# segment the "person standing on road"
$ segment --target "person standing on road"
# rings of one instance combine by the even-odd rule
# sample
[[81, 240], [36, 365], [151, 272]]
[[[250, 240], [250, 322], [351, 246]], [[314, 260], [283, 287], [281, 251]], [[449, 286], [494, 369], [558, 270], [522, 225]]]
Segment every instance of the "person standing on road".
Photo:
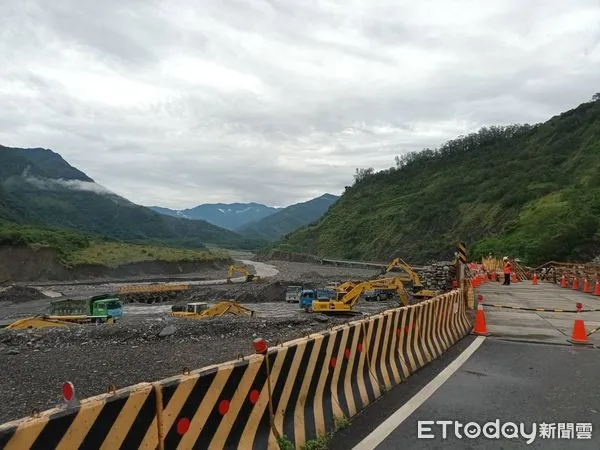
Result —
[[506, 256], [503, 259], [504, 264], [503, 268], [504, 276], [504, 281], [503, 285], [510, 285], [510, 279], [512, 271], [512, 267], [510, 262]]

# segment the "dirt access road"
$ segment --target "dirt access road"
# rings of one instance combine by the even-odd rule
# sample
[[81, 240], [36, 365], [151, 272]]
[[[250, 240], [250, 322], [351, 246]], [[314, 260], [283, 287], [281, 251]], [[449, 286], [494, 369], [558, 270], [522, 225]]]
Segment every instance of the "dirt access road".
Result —
[[[179, 373], [185, 368], [194, 369], [252, 353], [251, 342], [256, 337], [263, 337], [273, 344], [302, 336], [353, 319], [349, 317], [332, 318], [299, 310], [297, 304], [284, 302], [285, 286], [292, 284], [314, 287], [336, 280], [361, 279], [375, 275], [372, 270], [271, 261], [264, 265], [256, 264], [255, 271], [269, 277], [265, 283], [243, 283], [227, 285], [195, 285], [186, 296], [177, 299], [177, 304], [192, 300], [214, 301], [223, 298], [239, 299], [248, 307], [256, 311], [256, 317], [226, 317], [198, 320], [175, 318], [167, 315], [172, 303], [154, 305], [126, 304], [123, 321], [112, 325], [79, 325], [58, 329], [12, 331], [0, 328], [0, 382], [3, 388], [0, 392], [0, 423], [28, 415], [34, 407], [43, 410], [61, 402], [60, 388], [64, 381], [72, 381], [80, 398], [103, 393], [111, 383], [119, 388], [144, 381], [153, 381]], [[52, 298], [42, 298], [37, 300], [0, 302], [0, 317], [8, 318], [45, 312]], [[44, 291], [71, 296], [89, 296], [112, 289], [115, 283], [95, 284], [60, 284], [43, 286]], [[396, 302], [367, 303], [361, 300], [355, 309], [368, 314], [397, 306]], [[219, 280], [223, 273], [199, 274]]]

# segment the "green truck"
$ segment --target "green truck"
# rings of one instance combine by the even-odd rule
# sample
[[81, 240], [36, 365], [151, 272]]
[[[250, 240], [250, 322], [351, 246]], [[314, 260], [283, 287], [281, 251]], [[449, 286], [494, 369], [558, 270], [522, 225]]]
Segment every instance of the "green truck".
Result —
[[86, 322], [103, 323], [109, 320], [116, 321], [122, 318], [123, 313], [122, 308], [122, 304], [118, 296], [114, 294], [104, 294], [85, 299], [76, 300], [70, 299], [58, 300], [51, 302], [50, 308], [52, 316], [77, 317]]

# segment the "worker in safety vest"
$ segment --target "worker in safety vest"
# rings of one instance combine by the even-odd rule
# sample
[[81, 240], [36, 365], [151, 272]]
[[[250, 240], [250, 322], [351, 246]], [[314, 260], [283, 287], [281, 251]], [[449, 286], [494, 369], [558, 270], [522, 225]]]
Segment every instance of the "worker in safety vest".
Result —
[[504, 276], [504, 280], [503, 285], [510, 285], [510, 279], [512, 271], [512, 267], [510, 262], [506, 256], [503, 259], [504, 264], [503, 268]]

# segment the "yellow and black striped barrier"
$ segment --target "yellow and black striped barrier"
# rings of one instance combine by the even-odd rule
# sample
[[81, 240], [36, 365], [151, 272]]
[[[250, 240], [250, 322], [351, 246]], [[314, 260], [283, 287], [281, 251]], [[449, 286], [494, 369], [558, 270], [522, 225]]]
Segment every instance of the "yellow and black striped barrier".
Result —
[[142, 383], [115, 392], [85, 399], [75, 406], [58, 407], [44, 412], [38, 415], [0, 426], [0, 448], [7, 450], [40, 449], [69, 449], [87, 448], [127, 449], [132, 448], [156, 449], [159, 443], [158, 436], [156, 398], [152, 384]]
[[149, 384], [145, 383], [105, 395], [85, 400], [76, 408], [51, 410], [36, 418], [25, 419], [0, 426], [0, 448], [13, 449], [45, 448], [139, 448], [278, 449], [277, 437], [285, 435], [297, 448], [334, 428], [336, 417], [351, 417], [417, 370], [437, 357], [469, 332], [471, 325], [467, 316], [462, 291], [458, 289], [415, 305], [395, 309], [270, 348], [266, 355], [256, 354], [239, 360], [212, 366]]
[[596, 312], [600, 311], [600, 309], [580, 309], [582, 310], [574, 309], [559, 309], [539, 307], [537, 308], [531, 308], [515, 306], [505, 305], [492, 304], [482, 303], [483, 306], [508, 309], [529, 311], [542, 312], [570, 313], [587, 312]]

